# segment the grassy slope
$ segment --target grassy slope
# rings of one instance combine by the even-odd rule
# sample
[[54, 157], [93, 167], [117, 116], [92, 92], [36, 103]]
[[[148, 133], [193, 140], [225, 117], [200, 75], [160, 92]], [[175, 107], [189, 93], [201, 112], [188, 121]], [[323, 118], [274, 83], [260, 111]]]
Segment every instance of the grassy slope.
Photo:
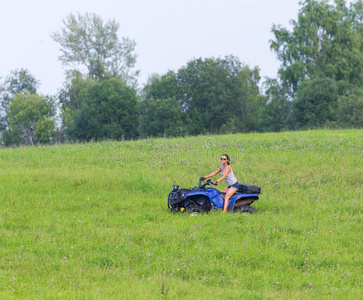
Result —
[[[153, 139], [129, 142], [110, 142], [10, 149], [0, 149], [0, 195], [1, 199], [0, 226], [0, 298], [21, 299], [70, 299], [164, 298], [237, 298], [241, 296], [252, 299], [269, 298], [357, 298], [363, 287], [362, 274], [362, 190], [363, 130], [346, 131], [318, 131], [218, 136], [205, 136], [175, 139]], [[215, 212], [197, 217], [169, 213], [166, 206], [167, 196], [174, 182], [185, 188], [195, 185], [199, 177], [217, 169], [221, 153], [228, 153], [233, 159], [232, 166], [239, 181], [261, 186], [264, 192], [259, 201], [253, 204], [259, 213], [253, 216]]]

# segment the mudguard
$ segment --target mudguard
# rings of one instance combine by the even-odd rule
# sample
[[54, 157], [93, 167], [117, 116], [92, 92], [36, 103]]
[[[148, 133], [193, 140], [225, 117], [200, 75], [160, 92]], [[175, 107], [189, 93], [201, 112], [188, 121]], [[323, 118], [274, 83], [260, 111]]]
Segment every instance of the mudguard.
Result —
[[183, 197], [185, 198], [185, 204], [188, 205], [189, 205], [190, 200], [196, 197], [197, 196], [204, 196], [208, 198], [209, 200], [210, 198], [209, 192], [208, 194], [205, 190], [201, 190], [199, 191], [192, 192], [186, 193], [185, 193]]
[[259, 198], [258, 194], [237, 194], [237, 195], [231, 198], [230, 198], [229, 202], [228, 209], [232, 209], [237, 201], [243, 199], [250, 198], [254, 198], [252, 199], [258, 200]]

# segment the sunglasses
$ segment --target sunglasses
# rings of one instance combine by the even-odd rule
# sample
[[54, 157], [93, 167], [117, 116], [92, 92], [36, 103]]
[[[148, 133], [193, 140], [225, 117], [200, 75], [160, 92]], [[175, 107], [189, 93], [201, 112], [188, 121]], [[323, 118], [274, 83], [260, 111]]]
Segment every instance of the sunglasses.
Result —
[[227, 158], [221, 158], [221, 160], [227, 160]]

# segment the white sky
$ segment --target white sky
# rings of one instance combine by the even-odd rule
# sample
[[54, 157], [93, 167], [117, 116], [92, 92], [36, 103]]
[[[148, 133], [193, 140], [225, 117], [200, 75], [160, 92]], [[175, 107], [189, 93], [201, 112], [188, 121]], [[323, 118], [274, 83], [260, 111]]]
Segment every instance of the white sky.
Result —
[[104, 20], [115, 19], [120, 25], [119, 35], [136, 40], [137, 68], [142, 71], [138, 83], [143, 84], [151, 73], [165, 74], [169, 69], [176, 71], [193, 58], [217, 57], [234, 54], [251, 67], [260, 66], [262, 76], [275, 77], [280, 63], [269, 49], [269, 40], [273, 38], [271, 28], [274, 23], [289, 27], [289, 20], [298, 18], [299, 0], [160, 0], [64, 0], [60, 1], [42, 0], [0, 0], [0, 77], [6, 77], [10, 71], [19, 68], [26, 68], [41, 82], [40, 93], [47, 94], [55, 94], [62, 87], [64, 79], [64, 69], [58, 59], [60, 53], [58, 44], [51, 39], [51, 33], [59, 30], [63, 25], [62, 20], [70, 13], [95, 13], [101, 16]]

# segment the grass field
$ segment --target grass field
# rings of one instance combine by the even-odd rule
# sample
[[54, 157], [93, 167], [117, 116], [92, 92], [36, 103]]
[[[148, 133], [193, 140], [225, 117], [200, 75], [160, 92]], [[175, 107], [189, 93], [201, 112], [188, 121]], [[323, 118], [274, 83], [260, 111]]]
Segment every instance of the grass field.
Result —
[[[193, 137], [174, 139], [152, 139], [123, 142], [109, 142], [6, 149], [0, 149], [0, 194], [1, 200], [0, 223], [0, 299], [132, 299], [136, 298], [237, 299], [301, 298], [357, 299], [363, 295], [363, 253], [362, 249], [363, 209], [363, 130], [345, 131], [316, 131]], [[215, 170], [219, 165], [222, 153], [227, 153], [232, 159], [232, 166], [239, 181], [262, 186], [263, 195], [253, 205], [258, 211], [257, 215], [212, 212], [206, 215], [191, 217], [186, 214], [171, 214], [167, 208], [167, 196], [174, 182], [185, 188], [196, 185], [198, 178]], [[217, 188], [224, 189], [224, 183]]]

